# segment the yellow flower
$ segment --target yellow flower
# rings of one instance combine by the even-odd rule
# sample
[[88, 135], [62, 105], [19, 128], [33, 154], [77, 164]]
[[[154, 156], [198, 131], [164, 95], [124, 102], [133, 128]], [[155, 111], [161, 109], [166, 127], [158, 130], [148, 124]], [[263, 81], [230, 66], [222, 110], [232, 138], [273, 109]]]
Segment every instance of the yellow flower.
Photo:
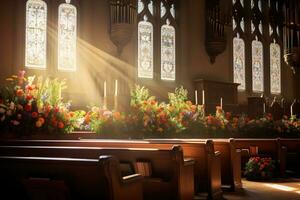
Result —
[[13, 81], [13, 79], [11, 78], [6, 78], [6, 81]]

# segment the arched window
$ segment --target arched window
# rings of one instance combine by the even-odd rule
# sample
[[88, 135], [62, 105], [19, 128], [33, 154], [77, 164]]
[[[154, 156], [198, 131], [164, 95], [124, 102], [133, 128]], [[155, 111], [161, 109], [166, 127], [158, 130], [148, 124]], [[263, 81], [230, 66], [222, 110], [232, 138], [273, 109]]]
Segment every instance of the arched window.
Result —
[[76, 69], [76, 51], [77, 29], [77, 12], [76, 7], [70, 4], [70, 0], [66, 0], [66, 3], [64, 3], [59, 6], [58, 13], [58, 69], [60, 70], [75, 71]]
[[263, 46], [262, 42], [258, 41], [257, 37], [255, 41], [254, 39], [252, 42], [252, 88], [254, 92], [263, 92], [264, 90], [264, 76], [263, 51]]
[[[156, 1], [150, 0], [138, 0], [138, 77], [141, 78], [157, 79], [173, 81], [176, 79], [176, 38], [175, 17], [175, 13], [174, 0], [169, 1], [163, 0]], [[154, 52], [159, 52], [161, 53], [154, 54]], [[157, 67], [160, 65], [160, 68]]]
[[26, 34], [25, 43], [25, 66], [29, 68], [35, 68], [46, 69], [46, 58], [47, 36], [47, 6], [45, 2], [41, 0], [28, 0], [26, 4], [26, 31], [25, 36]]
[[144, 16], [144, 21], [140, 21], [138, 24], [138, 77], [141, 78], [153, 78], [153, 27], [151, 23], [147, 21], [147, 17], [145, 16]]
[[174, 23], [175, 19], [175, 13], [174, 4], [173, 4], [169, 7], [169, 11], [168, 13], [165, 4], [167, 2], [161, 1], [160, 10], [161, 14], [160, 16], [162, 20], [165, 20], [165, 25], [164, 23], [161, 27], [161, 79], [164, 80], [173, 80], [173, 82], [176, 78], [176, 34], [174, 26], [171, 25], [171, 19]]
[[240, 84], [238, 88], [238, 89], [243, 90], [247, 89], [246, 88], [245, 75], [245, 45], [244, 40], [239, 37], [239, 33], [238, 36], [233, 38], [233, 62], [234, 78], [234, 82]]
[[281, 56], [280, 47], [274, 40], [274, 43], [271, 43], [270, 46], [270, 81], [271, 93], [274, 94], [280, 94], [281, 92]]

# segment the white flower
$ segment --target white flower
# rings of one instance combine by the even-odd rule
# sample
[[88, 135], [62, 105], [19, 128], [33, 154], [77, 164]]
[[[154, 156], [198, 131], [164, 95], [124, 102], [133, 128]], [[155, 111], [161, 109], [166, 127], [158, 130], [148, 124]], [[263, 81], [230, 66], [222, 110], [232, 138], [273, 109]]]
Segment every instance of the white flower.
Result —
[[12, 102], [11, 101], [9, 109], [10, 108], [12, 111], [15, 107], [15, 104]]
[[6, 110], [5, 109], [0, 107], [0, 113], [2, 113], [2, 114], [6, 112]]

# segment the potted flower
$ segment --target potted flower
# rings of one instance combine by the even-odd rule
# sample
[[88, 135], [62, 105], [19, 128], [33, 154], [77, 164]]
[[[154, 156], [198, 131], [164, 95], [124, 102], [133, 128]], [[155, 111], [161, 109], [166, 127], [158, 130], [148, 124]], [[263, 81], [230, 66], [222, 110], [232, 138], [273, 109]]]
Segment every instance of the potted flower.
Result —
[[265, 180], [270, 179], [272, 178], [275, 167], [275, 162], [270, 157], [266, 158], [256, 157], [251, 157], [247, 163], [246, 164], [245, 171], [245, 175], [248, 180]]

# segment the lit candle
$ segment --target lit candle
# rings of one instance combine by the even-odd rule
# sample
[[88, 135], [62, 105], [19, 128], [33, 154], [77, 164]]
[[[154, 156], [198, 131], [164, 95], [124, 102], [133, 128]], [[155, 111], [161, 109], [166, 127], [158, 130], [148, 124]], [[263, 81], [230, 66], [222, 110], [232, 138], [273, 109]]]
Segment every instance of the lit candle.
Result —
[[222, 96], [220, 100], [220, 106], [222, 110], [223, 108], [223, 101]]
[[104, 90], [103, 88], [104, 93], [104, 97], [108, 96], [107, 95], [106, 90], [106, 81], [104, 81], [104, 87], [103, 85]]
[[195, 104], [198, 105], [198, 94], [196, 89], [195, 92]]
[[118, 109], [118, 80], [115, 80], [115, 88], [114, 103], [114, 110], [117, 111]]
[[205, 92], [206, 91], [202, 90], [202, 104], [205, 105]]
[[107, 85], [106, 87], [106, 81], [104, 81], [103, 90], [103, 94], [104, 92], [103, 97], [104, 95], [103, 100], [103, 108], [104, 110], [107, 109], [107, 93], [106, 89]]
[[118, 80], [116, 78], [115, 83], [115, 96], [118, 96]]

